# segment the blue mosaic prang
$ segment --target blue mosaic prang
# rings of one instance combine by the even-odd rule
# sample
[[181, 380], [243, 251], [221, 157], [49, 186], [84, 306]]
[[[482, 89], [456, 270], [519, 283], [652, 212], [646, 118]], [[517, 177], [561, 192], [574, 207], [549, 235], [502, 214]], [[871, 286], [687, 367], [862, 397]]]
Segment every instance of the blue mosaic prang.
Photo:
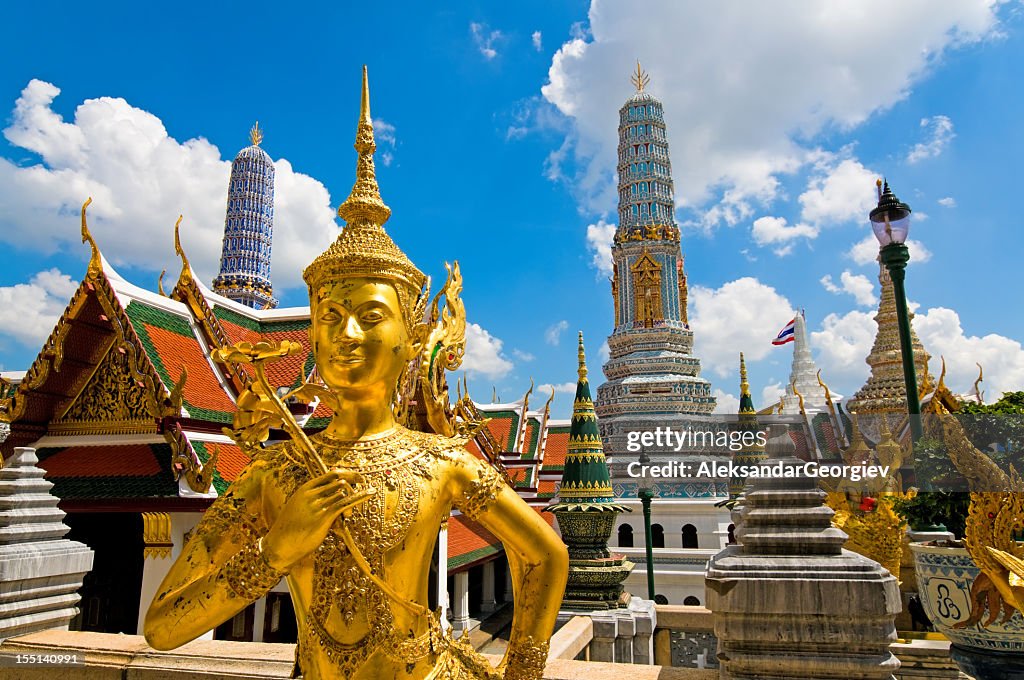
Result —
[[258, 146], [260, 135], [258, 128], [253, 128], [253, 144], [241, 150], [232, 163], [228, 192], [220, 272], [213, 282], [214, 291], [228, 298], [257, 309], [274, 308], [278, 302], [273, 296], [270, 276], [274, 210], [274, 186], [275, 168], [269, 155]]
[[618, 161], [619, 222], [620, 230], [653, 223], [675, 226], [674, 207], [674, 191], [666, 130], [661, 102], [646, 92], [638, 92], [620, 109]]

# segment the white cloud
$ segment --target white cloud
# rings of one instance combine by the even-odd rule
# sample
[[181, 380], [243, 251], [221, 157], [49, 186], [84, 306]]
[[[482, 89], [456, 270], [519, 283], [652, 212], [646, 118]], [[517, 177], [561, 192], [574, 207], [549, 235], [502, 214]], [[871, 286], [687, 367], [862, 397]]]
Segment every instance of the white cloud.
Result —
[[939, 356], [945, 357], [947, 368], [946, 384], [955, 392], [969, 393], [978, 374], [976, 363], [980, 363], [984, 370], [984, 380], [981, 386], [987, 402], [996, 401], [1003, 392], [1021, 390], [1024, 386], [1024, 349], [1019, 341], [996, 334], [981, 336], [967, 335], [962, 327], [960, 318], [955, 311], [947, 308], [938, 307], [915, 315], [913, 325], [926, 349], [932, 356], [932, 371], [937, 377], [939, 370]]
[[499, 379], [510, 373], [514, 364], [501, 354], [503, 341], [495, 337], [476, 323], [468, 323], [466, 329], [466, 352], [462, 367], [471, 377], [476, 375], [483, 376], [493, 379]]
[[917, 144], [912, 148], [907, 157], [907, 163], [912, 164], [940, 155], [955, 135], [953, 123], [949, 117], [944, 115], [937, 115], [930, 118], [922, 118], [919, 125], [926, 130], [929, 136], [925, 141]]
[[938, 4], [924, 0], [911, 0], [895, 4], [882, 0], [828, 4], [828, 11], [808, 11], [805, 2], [723, 4], [710, 13], [703, 4], [653, 0], [637, 4], [592, 0], [586, 30], [579, 30], [554, 53], [543, 95], [574, 123], [560, 156], [559, 171], [569, 177], [583, 207], [601, 215], [614, 208], [617, 110], [632, 93], [627, 80], [628, 65], [639, 59], [652, 78], [648, 90], [665, 104], [678, 202], [683, 206], [710, 206], [707, 223], [727, 222], [751, 207], [772, 200], [780, 190], [779, 175], [795, 171], [808, 161], [805, 140], [828, 128], [850, 129], [904, 98], [946, 51], [992, 36], [998, 29], [996, 0], [968, 0]]
[[531, 38], [533, 47], [536, 51], [541, 52], [542, 50], [542, 35], [541, 31], [537, 30], [532, 33]]
[[55, 268], [35, 274], [29, 282], [6, 287], [0, 287], [0, 334], [9, 336], [27, 347], [38, 348], [50, 334], [77, 288], [77, 283]]
[[607, 223], [600, 219], [597, 223], [588, 225], [586, 236], [588, 249], [592, 254], [592, 266], [597, 269], [599, 273], [608, 276], [613, 275], [613, 264], [611, 250], [617, 225]]
[[707, 368], [722, 378], [734, 371], [739, 352], [744, 351], [748, 363], [766, 357], [773, 347], [771, 341], [779, 329], [794, 316], [793, 305], [773, 288], [750, 276], [726, 283], [716, 290], [697, 286], [690, 289], [691, 325], [695, 335], [695, 354], [701, 358]]
[[[204, 281], [210, 282], [218, 271], [230, 164], [215, 146], [200, 137], [181, 142], [169, 137], [161, 119], [118, 98], [87, 99], [76, 108], [73, 122], [65, 122], [51, 107], [60, 90], [52, 84], [32, 79], [17, 100], [10, 125], [3, 133], [12, 144], [39, 155], [41, 162], [23, 167], [0, 157], [0, 240], [16, 246], [49, 253], [62, 249], [80, 253], [84, 260], [88, 251], [80, 243], [76, 214], [87, 196], [95, 199], [89, 210], [90, 229], [111, 264], [176, 271], [172, 232], [175, 217], [183, 213], [182, 239], [193, 266]], [[301, 285], [300, 271], [335, 238], [338, 230], [328, 191], [319, 181], [295, 171], [286, 159], [275, 161], [275, 242], [273, 252], [273, 280], [277, 289]]]
[[608, 344], [607, 340], [605, 340], [600, 347], [598, 352], [598, 356], [602, 363], [606, 363], [610, 357], [610, 348]]
[[938, 200], [937, 202], [941, 207], [951, 208], [956, 207], [957, 204], [955, 199], [952, 197], [945, 197]]
[[[787, 226], [787, 219], [780, 217], [765, 216], [753, 221], [752, 232], [755, 242], [759, 245], [782, 243], [784, 244], [798, 238], [815, 239], [818, 234], [818, 228], [802, 223]], [[787, 254], [791, 251], [791, 243], [776, 250], [776, 254], [782, 255]]]
[[535, 394], [544, 396], [545, 398], [550, 395], [553, 388], [555, 393], [570, 394], [575, 395], [577, 384], [576, 382], [563, 382], [565, 383], [555, 384], [545, 383], [538, 386], [535, 390]]
[[713, 388], [713, 394], [716, 400], [716, 406], [713, 413], [720, 414], [737, 414], [739, 407], [739, 399], [735, 396], [719, 388]]
[[482, 23], [473, 22], [469, 25], [473, 43], [486, 60], [493, 60], [498, 54], [494, 44], [503, 37], [502, 31], [497, 30], [489, 31], [489, 27]]
[[785, 389], [781, 382], [775, 382], [762, 387], [760, 404], [759, 408], [766, 408], [769, 406], [777, 405], [780, 397], [785, 394]]
[[877, 203], [875, 182], [878, 176], [855, 159], [847, 158], [834, 165], [822, 164], [816, 165], [818, 172], [810, 178], [807, 189], [798, 199], [802, 207], [801, 218], [811, 224], [827, 226], [848, 222], [866, 221], [868, 213]]
[[865, 312], [853, 310], [841, 316], [835, 313], [829, 314], [823, 321], [821, 331], [810, 332], [810, 343], [817, 352], [816, 358], [824, 380], [830, 384], [855, 385], [855, 389], [861, 385], [869, 373], [869, 368], [865, 361], [873, 343], [877, 330], [873, 312]]
[[855, 275], [846, 270], [840, 276], [841, 285], [835, 285], [831, 275], [825, 275], [820, 281], [824, 288], [831, 293], [838, 294], [844, 293], [852, 295], [858, 304], [869, 306], [877, 304], [877, 298], [873, 292], [874, 284], [865, 276], [859, 274]]
[[513, 356], [525, 362], [529, 362], [534, 361], [536, 357], [531, 353], [527, 352], [514, 348], [512, 351]]
[[394, 158], [394, 150], [397, 145], [397, 140], [395, 126], [379, 118], [373, 118], [372, 123], [374, 130], [374, 136], [377, 143], [381, 161], [384, 166], [390, 166]]
[[568, 322], [565, 320], [560, 320], [546, 329], [544, 333], [545, 342], [551, 345], [555, 346], [559, 345], [562, 334], [568, 329]]
[[[879, 247], [878, 240], [870, 233], [860, 241], [854, 244], [845, 255], [859, 265], [864, 265], [877, 262]], [[931, 259], [932, 253], [923, 243], [909, 238], [906, 243], [910, 254], [910, 264], [923, 263]]]

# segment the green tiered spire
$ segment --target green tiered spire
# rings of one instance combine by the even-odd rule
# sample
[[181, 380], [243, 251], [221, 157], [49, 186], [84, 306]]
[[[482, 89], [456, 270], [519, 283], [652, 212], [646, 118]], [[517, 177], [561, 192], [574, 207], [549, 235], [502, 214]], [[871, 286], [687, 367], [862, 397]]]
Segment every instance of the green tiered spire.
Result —
[[578, 351], [578, 380], [562, 481], [558, 495], [559, 503], [551, 509], [582, 510], [597, 504], [601, 509], [623, 511], [625, 506], [615, 504], [608, 466], [604, 454], [588, 379], [582, 331], [580, 332]]
[[614, 609], [628, 606], [630, 595], [624, 592], [622, 584], [634, 566], [622, 555], [612, 555], [607, 545], [619, 514], [632, 509], [615, 502], [609, 471], [604, 454], [588, 380], [582, 332], [579, 333], [578, 380], [566, 458], [557, 502], [545, 509], [555, 514], [562, 538], [567, 547], [570, 560], [568, 580], [561, 608], [563, 612], [588, 611]]
[[[743, 353], [740, 352], [740, 392], [737, 427], [738, 431], [758, 433], [760, 430], [750, 390]], [[767, 460], [764, 446], [755, 444], [748, 446], [743, 446], [734, 456], [736, 465], [750, 467], [755, 466]], [[731, 500], [739, 497], [742, 493], [746, 484], [746, 477], [732, 477], [729, 481], [729, 492]]]

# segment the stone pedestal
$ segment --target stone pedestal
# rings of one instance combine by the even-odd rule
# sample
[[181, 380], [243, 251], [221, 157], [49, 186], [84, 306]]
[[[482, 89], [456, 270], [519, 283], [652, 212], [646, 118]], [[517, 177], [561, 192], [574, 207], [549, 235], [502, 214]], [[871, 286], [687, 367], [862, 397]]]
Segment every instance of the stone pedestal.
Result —
[[771, 427], [766, 466], [781, 464], [796, 471], [796, 478], [753, 478], [738, 516], [737, 545], [727, 547], [710, 561], [706, 577], [708, 609], [713, 610], [722, 680], [889, 680], [900, 664], [888, 647], [896, 638], [894, 615], [900, 611], [900, 595], [896, 579], [877, 563], [841, 548], [847, 535], [831, 526], [832, 510], [823, 504], [825, 494], [817, 486], [817, 480], [802, 475], [802, 462], [791, 456], [794, 448], [785, 426]]
[[65, 513], [57, 508], [58, 499], [49, 492], [53, 485], [43, 479], [45, 472], [35, 465], [38, 461], [33, 448], [17, 448], [0, 473], [0, 639], [50, 628], [67, 628], [70, 621], [78, 612], [76, 605], [80, 599], [78, 592], [84, 576], [92, 567], [94, 552], [81, 543], [63, 539], [69, 529], [62, 521]]

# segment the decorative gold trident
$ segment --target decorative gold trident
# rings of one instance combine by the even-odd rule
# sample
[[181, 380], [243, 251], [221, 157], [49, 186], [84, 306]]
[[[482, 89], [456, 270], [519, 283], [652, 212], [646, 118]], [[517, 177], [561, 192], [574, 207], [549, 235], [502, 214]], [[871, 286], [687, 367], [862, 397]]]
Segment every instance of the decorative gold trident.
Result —
[[646, 86], [649, 82], [650, 78], [642, 69], [639, 61], [637, 61], [637, 65], [636, 72], [631, 77], [631, 81], [637, 89], [637, 92], [643, 92]]

